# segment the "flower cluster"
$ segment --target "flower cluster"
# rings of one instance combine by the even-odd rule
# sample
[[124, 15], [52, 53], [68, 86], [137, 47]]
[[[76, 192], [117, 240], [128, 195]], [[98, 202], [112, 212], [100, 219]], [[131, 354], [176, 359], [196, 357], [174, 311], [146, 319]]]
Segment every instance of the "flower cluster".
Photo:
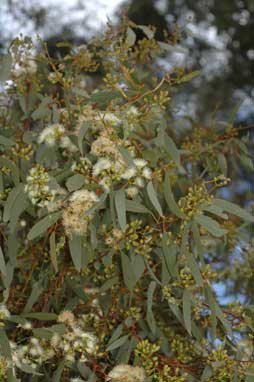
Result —
[[55, 353], [60, 353], [65, 357], [65, 359], [73, 363], [75, 359], [75, 354], [78, 353], [81, 361], [86, 361], [88, 356], [96, 353], [97, 347], [97, 338], [95, 334], [91, 332], [87, 332], [84, 323], [86, 322], [82, 317], [77, 319], [75, 318], [74, 314], [69, 311], [63, 311], [58, 318], [58, 322], [65, 324], [67, 328], [64, 334], [55, 333], [51, 340], [51, 345]]
[[64, 209], [62, 222], [66, 233], [69, 237], [74, 234], [81, 235], [85, 235], [87, 232], [88, 226], [94, 214], [89, 214], [85, 215], [86, 212], [94, 206], [97, 201], [98, 203], [98, 198], [96, 194], [87, 190], [83, 189], [75, 192], [72, 194], [69, 200], [70, 202], [68, 206]]
[[179, 200], [178, 205], [179, 203], [180, 210], [186, 214], [188, 220], [192, 218], [196, 213], [200, 213], [201, 211], [200, 206], [202, 203], [211, 204], [212, 200], [212, 196], [208, 194], [208, 193], [204, 184], [203, 184], [199, 186], [197, 185], [192, 186], [194, 187], [189, 187], [187, 195]]
[[116, 251], [118, 251], [124, 247], [127, 251], [133, 250], [135, 254], [139, 254], [147, 258], [151, 252], [153, 247], [154, 232], [153, 228], [148, 225], [144, 227], [141, 220], [133, 220], [130, 224], [126, 224], [126, 227], [124, 233], [121, 229], [113, 228], [107, 231], [105, 226], [102, 226], [102, 231], [105, 236], [105, 243]]
[[62, 124], [56, 123], [51, 125], [50, 125], [43, 129], [38, 138], [38, 144], [43, 143], [49, 147], [53, 147], [58, 143], [60, 148], [65, 149], [70, 152], [76, 152], [77, 148], [72, 142], [68, 136], [66, 136], [66, 132], [65, 128]]
[[30, 168], [29, 174], [26, 179], [25, 191], [28, 195], [33, 205], [37, 205], [40, 207], [46, 207], [49, 203], [53, 201], [56, 194], [56, 190], [50, 188], [49, 184], [50, 180], [50, 177], [42, 165], [37, 165], [31, 169]]
[[120, 140], [106, 138], [103, 134], [92, 143], [91, 150], [92, 154], [98, 157], [97, 161], [93, 166], [92, 173], [94, 177], [100, 178], [99, 183], [108, 191], [113, 181], [127, 181], [128, 185], [126, 192], [128, 197], [133, 198], [138, 194], [139, 190], [145, 186], [147, 180], [150, 180], [152, 176], [152, 171], [147, 165], [147, 161], [141, 158], [133, 158], [135, 151], [128, 141], [124, 141], [124, 145], [128, 152], [131, 159], [131, 163], [127, 164], [117, 146], [123, 144]]
[[144, 382], [145, 380], [146, 375], [145, 374], [145, 370], [141, 367], [136, 366], [136, 367], [125, 364], [121, 364], [117, 366], [116, 366], [112, 369], [108, 375], [108, 380], [114, 382]]
[[[27, 367], [31, 368], [31, 370], [36, 370], [41, 365], [54, 357], [64, 357], [66, 361], [70, 364], [74, 362], [76, 353], [79, 355], [80, 360], [86, 361], [88, 356], [95, 354], [97, 350], [97, 338], [95, 334], [86, 330], [85, 321], [82, 316], [80, 317], [75, 317], [73, 313], [69, 311], [64, 311], [58, 315], [58, 322], [63, 325], [61, 333], [54, 332], [50, 339], [32, 337], [24, 344], [18, 344], [15, 342], [10, 342], [12, 353], [12, 362], [14, 367], [20, 369]], [[20, 327], [26, 330], [30, 330], [31, 326], [29, 323]], [[0, 374], [1, 372], [1, 358], [0, 359]]]

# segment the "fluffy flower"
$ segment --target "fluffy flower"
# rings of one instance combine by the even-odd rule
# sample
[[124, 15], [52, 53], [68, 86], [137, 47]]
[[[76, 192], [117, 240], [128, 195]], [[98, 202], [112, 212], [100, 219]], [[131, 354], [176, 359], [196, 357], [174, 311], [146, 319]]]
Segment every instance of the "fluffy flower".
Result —
[[143, 178], [142, 177], [138, 177], [134, 180], [136, 181], [134, 182], [136, 186], [140, 187], [140, 188], [144, 187], [145, 183]]
[[142, 176], [147, 179], [149, 179], [147, 180], [151, 179], [152, 172], [150, 168], [146, 167], [144, 167], [142, 171]]
[[98, 138], [92, 143], [91, 148], [91, 153], [97, 156], [104, 156], [102, 155], [110, 156], [116, 159], [120, 159], [122, 157], [121, 156], [117, 148], [116, 147], [116, 143], [109, 139], [109, 138], [102, 136], [101, 136]]
[[138, 188], [133, 186], [134, 187], [128, 187], [126, 191], [128, 197], [132, 199], [133, 198], [138, 194]]
[[135, 161], [133, 161], [135, 165], [138, 169], [140, 169], [146, 166], [147, 162], [146, 160], [139, 158], [135, 159], [133, 160]]
[[78, 190], [73, 193], [70, 198], [70, 201], [73, 202], [77, 201], [82, 203], [83, 202], [87, 204], [87, 209], [91, 208], [90, 205], [92, 203], [98, 202], [98, 198], [96, 194], [87, 190]]
[[120, 176], [124, 179], [128, 179], [126, 180], [130, 179], [136, 175], [137, 171], [135, 167], [130, 167]]
[[14, 68], [14, 71], [16, 76], [20, 76], [24, 75], [31, 74], [31, 75], [37, 72], [37, 66], [36, 61], [28, 57], [24, 59], [21, 64], [16, 64]]
[[127, 108], [126, 115], [129, 117], [138, 117], [140, 114], [139, 110], [134, 106], [131, 106], [131, 108], [130, 106], [128, 110]]
[[63, 136], [65, 137], [61, 137], [60, 142], [60, 147], [65, 149], [72, 153], [77, 152], [78, 150], [78, 149], [72, 142], [69, 137]]
[[38, 138], [38, 143], [44, 143], [48, 146], [53, 147], [56, 143], [56, 141], [62, 137], [65, 133], [65, 129], [63, 125], [56, 123], [58, 124], [53, 124], [45, 128], [40, 134]]
[[73, 325], [75, 318], [73, 313], [69, 311], [66, 310], [66, 311], [61, 312], [58, 317], [58, 322], [65, 323], [70, 324], [68, 325]]
[[98, 176], [102, 171], [107, 170], [112, 167], [112, 162], [108, 159], [100, 158], [93, 167], [93, 172], [92, 170], [93, 176]]
[[122, 122], [121, 121], [114, 113], [110, 112], [104, 112], [106, 113], [101, 113], [101, 117], [105, 123], [110, 124], [108, 125], [113, 125], [113, 126], [117, 125]]
[[83, 216], [86, 211], [93, 207], [98, 200], [98, 198], [95, 193], [87, 190], [80, 190], [75, 192], [74, 192], [70, 199], [70, 203], [68, 207], [64, 211], [62, 220], [65, 230], [66, 234], [70, 236], [75, 233], [79, 235], [86, 234], [88, 227], [89, 223], [93, 217], [92, 214], [85, 216]]
[[146, 377], [144, 368], [138, 367], [134, 367], [129, 365], [123, 364], [122, 364], [113, 368], [111, 372], [108, 375], [108, 380], [112, 381], [113, 382], [144, 382]]

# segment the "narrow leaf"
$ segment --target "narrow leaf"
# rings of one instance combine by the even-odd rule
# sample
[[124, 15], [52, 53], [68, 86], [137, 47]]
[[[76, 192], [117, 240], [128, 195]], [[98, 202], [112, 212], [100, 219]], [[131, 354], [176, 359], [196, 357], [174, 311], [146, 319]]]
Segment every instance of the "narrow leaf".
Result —
[[50, 227], [57, 222], [57, 220], [61, 217], [62, 213], [62, 211], [58, 211], [54, 213], [51, 213], [53, 214], [47, 216], [42, 219], [32, 227], [28, 234], [28, 240], [32, 240], [40, 236]]
[[220, 226], [217, 221], [216, 221], [209, 217], [204, 215], [195, 215], [194, 219], [195, 219], [196, 222], [202, 226], [210, 233], [214, 236], [216, 237], [220, 237], [226, 234], [227, 232], [227, 230], [220, 227]]
[[5, 261], [3, 252], [1, 246], [0, 247], [0, 269], [2, 276], [6, 276], [7, 275], [7, 271]]
[[169, 137], [165, 132], [164, 137], [164, 147], [167, 152], [175, 162], [178, 167], [179, 167], [181, 163], [180, 162], [180, 153], [171, 137]]
[[3, 82], [7, 81], [9, 78], [11, 72], [12, 64], [12, 57], [10, 53], [8, 53], [8, 54], [4, 56], [0, 64], [0, 81]]
[[202, 286], [203, 284], [203, 279], [198, 266], [194, 257], [191, 253], [187, 251], [186, 255], [187, 259], [187, 262], [193, 276], [196, 282], [199, 286]]
[[163, 215], [162, 209], [160, 204], [155, 190], [152, 182], [150, 181], [147, 186], [147, 192], [150, 200], [156, 210], [159, 214], [160, 216], [164, 216]]
[[121, 259], [123, 276], [125, 284], [130, 291], [132, 291], [136, 283], [136, 278], [134, 270], [131, 262], [128, 256], [126, 255], [122, 252], [121, 255]]
[[80, 272], [82, 265], [82, 258], [84, 251], [83, 240], [82, 236], [78, 235], [73, 235], [71, 239], [69, 241], [69, 246], [71, 257], [73, 261], [73, 263], [77, 271]]
[[229, 213], [237, 216], [247, 221], [254, 222], [254, 216], [249, 213], [237, 205], [233, 203], [226, 200], [220, 199], [213, 199], [213, 203], [219, 207], [223, 210]]
[[170, 183], [169, 174], [170, 173], [166, 172], [163, 188], [165, 199], [170, 210], [170, 211], [178, 217], [181, 218], [185, 218], [185, 214], [181, 211], [179, 207], [175, 201], [173, 193], [171, 189]]
[[191, 331], [191, 294], [186, 288], [183, 293], [183, 315], [185, 326], [187, 331], [190, 335], [192, 334]]
[[125, 193], [124, 189], [121, 189], [115, 192], [115, 204], [118, 220], [120, 226], [123, 231], [125, 230], [126, 226], [126, 202]]
[[106, 351], [111, 351], [117, 348], [118, 348], [124, 344], [128, 339], [128, 335], [125, 335], [119, 338], [108, 346], [106, 349]]

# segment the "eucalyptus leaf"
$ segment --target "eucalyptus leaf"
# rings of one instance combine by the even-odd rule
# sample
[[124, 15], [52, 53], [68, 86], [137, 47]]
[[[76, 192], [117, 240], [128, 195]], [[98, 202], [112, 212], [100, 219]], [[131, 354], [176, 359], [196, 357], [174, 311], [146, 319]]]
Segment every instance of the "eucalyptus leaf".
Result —
[[28, 237], [28, 240], [33, 240], [38, 237], [42, 235], [45, 231], [58, 221], [62, 214], [62, 211], [58, 211], [46, 216], [34, 225], [30, 230], [27, 237]]
[[161, 206], [159, 201], [158, 198], [157, 194], [155, 190], [152, 182], [150, 181], [147, 186], [147, 192], [150, 200], [156, 210], [159, 214], [161, 216], [163, 216], [163, 214]]

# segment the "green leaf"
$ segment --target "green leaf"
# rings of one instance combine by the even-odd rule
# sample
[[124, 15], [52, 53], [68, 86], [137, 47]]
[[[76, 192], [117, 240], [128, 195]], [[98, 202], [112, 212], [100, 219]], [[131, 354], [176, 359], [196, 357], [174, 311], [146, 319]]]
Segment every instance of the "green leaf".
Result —
[[188, 250], [186, 253], [187, 261], [187, 263], [196, 282], [199, 286], [202, 286], [203, 284], [203, 279], [201, 273], [193, 255]]
[[15, 145], [15, 142], [12, 140], [1, 135], [0, 136], [0, 145], [1, 145], [5, 146], [10, 147]]
[[20, 216], [27, 208], [29, 204], [28, 198], [26, 193], [22, 190], [14, 201], [11, 207], [10, 223], [9, 224], [10, 232], [13, 233], [14, 233], [15, 230]]
[[0, 247], [0, 270], [2, 274], [2, 276], [6, 276], [7, 275], [7, 271], [5, 261], [3, 252], [1, 246]]
[[229, 322], [225, 317], [220, 307], [216, 301], [215, 300], [215, 305], [216, 315], [221, 322], [224, 327], [226, 331], [229, 335], [232, 335], [232, 330], [231, 326]]
[[57, 274], [58, 271], [58, 267], [56, 251], [56, 244], [55, 235], [55, 231], [53, 231], [50, 236], [50, 258], [54, 269]]
[[171, 137], [169, 137], [165, 132], [164, 137], [164, 147], [167, 152], [175, 162], [178, 167], [181, 165], [180, 160], [180, 153]]
[[180, 218], [185, 218], [185, 215], [180, 209], [175, 201], [173, 193], [171, 189], [169, 176], [169, 172], [167, 171], [165, 175], [165, 179], [164, 181], [163, 188], [165, 199], [170, 210], [173, 214]]
[[38, 237], [42, 235], [45, 231], [58, 221], [62, 214], [62, 211], [58, 211], [48, 215], [35, 224], [30, 230], [27, 237], [28, 237], [28, 240], [33, 240]]
[[227, 161], [225, 155], [221, 153], [219, 153], [218, 156], [218, 163], [221, 171], [224, 175], [226, 178], [228, 170]]
[[152, 182], [150, 181], [147, 186], [147, 192], [150, 200], [156, 210], [159, 214], [160, 216], [164, 216], [163, 215], [162, 209], [160, 204], [155, 190]]
[[201, 242], [200, 234], [199, 231], [197, 223], [193, 220], [192, 225], [192, 230], [194, 242], [196, 247], [199, 258], [203, 265], [205, 264], [204, 261], [203, 254], [205, 251], [205, 250]]
[[79, 235], [74, 235], [70, 238], [69, 242], [69, 246], [71, 257], [73, 261], [73, 263], [77, 271], [80, 272], [80, 271], [82, 267], [82, 258], [84, 255], [84, 250], [83, 237]]
[[115, 330], [114, 331], [109, 341], [108, 340], [108, 345], [112, 344], [114, 342], [119, 338], [122, 333], [123, 329], [123, 324], [119, 324]]
[[192, 334], [191, 331], [191, 294], [186, 288], [183, 293], [183, 315], [185, 326], [187, 331], [190, 335]]
[[177, 263], [177, 248], [175, 244], [173, 243], [167, 244], [168, 238], [166, 234], [164, 232], [162, 239], [162, 245], [163, 255], [167, 269], [168, 273], [174, 278], [176, 279], [178, 278], [177, 267], [176, 269]]
[[13, 181], [16, 186], [19, 184], [19, 170], [17, 166], [10, 160], [8, 158], [2, 157], [0, 159], [0, 165], [1, 167], [5, 167], [9, 168], [13, 176]]
[[11, 354], [11, 350], [8, 338], [5, 332], [1, 327], [0, 329], [0, 344], [1, 354], [7, 358], [7, 359], [11, 360], [12, 356]]
[[215, 300], [212, 293], [211, 289], [209, 286], [205, 286], [204, 291], [205, 289], [205, 294], [211, 313], [210, 317], [211, 321], [211, 336], [213, 341], [215, 340], [216, 336], [217, 322], [216, 313]]
[[10, 53], [7, 53], [3, 58], [0, 65], [0, 81], [3, 82], [7, 81], [9, 78], [11, 73], [12, 65], [12, 57]]
[[5, 204], [4, 210], [3, 219], [4, 222], [8, 222], [11, 218], [13, 209], [13, 207], [17, 205], [16, 200], [19, 199], [21, 194], [24, 193], [24, 186], [21, 184], [20, 184], [12, 190], [9, 194]]
[[25, 313], [30, 312], [34, 304], [36, 303], [44, 288], [42, 286], [42, 281], [38, 281], [33, 284], [33, 289], [32, 287], [31, 293], [28, 299], [24, 308], [23, 313]]
[[128, 47], [132, 47], [135, 43], [136, 39], [136, 35], [134, 31], [130, 28], [128, 26], [127, 31], [126, 41], [125, 41]]
[[207, 216], [198, 214], [194, 216], [195, 221], [202, 226], [210, 233], [214, 236], [216, 237], [220, 237], [226, 234], [228, 230], [220, 228], [220, 226], [218, 223], [218, 222]]
[[144, 258], [143, 256], [139, 255], [136, 254], [134, 259], [133, 266], [135, 273], [136, 279], [136, 283], [139, 280], [143, 273], [145, 269], [145, 265]]
[[129, 259], [129, 257], [122, 252], [121, 251], [121, 256], [122, 270], [123, 274], [124, 282], [127, 288], [131, 291], [132, 291], [136, 283], [136, 278], [134, 270], [131, 262]]
[[31, 116], [33, 119], [34, 120], [38, 120], [43, 119], [48, 116], [51, 112], [50, 107], [49, 109], [49, 105], [52, 101], [52, 98], [50, 97], [44, 97], [42, 101], [39, 106], [31, 115]]
[[200, 208], [204, 211], [208, 212], [220, 217], [221, 218], [226, 220], [228, 219], [228, 215], [223, 213], [223, 211], [219, 206], [212, 204], [210, 205], [200, 205]]
[[36, 372], [34, 368], [28, 364], [27, 364], [20, 362], [18, 366], [19, 369], [28, 374], [36, 375], [38, 376], [43, 375], [41, 374], [37, 372]]
[[91, 126], [91, 123], [87, 122], [86, 122], [79, 128], [78, 133], [78, 146], [80, 151], [83, 157], [84, 154], [83, 149], [83, 140], [88, 130]]
[[66, 361], [64, 358], [59, 364], [53, 375], [52, 380], [52, 382], [60, 382], [61, 380], [62, 373], [63, 373]]
[[77, 190], [81, 188], [85, 183], [85, 177], [83, 175], [79, 174], [76, 174], [67, 179], [66, 184], [66, 186], [69, 192], [72, 192]]
[[210, 365], [206, 365], [204, 369], [202, 374], [201, 379], [202, 382], [207, 380], [211, 378], [213, 375], [213, 370], [211, 366]]
[[213, 204], [221, 208], [222, 210], [234, 215], [235, 215], [247, 221], [254, 222], [254, 216], [249, 213], [237, 205], [231, 202], [221, 199], [213, 199]]
[[125, 335], [119, 338], [109, 345], [106, 349], [106, 351], [111, 351], [118, 348], [124, 344], [128, 339], [129, 336], [127, 335]]
[[151, 211], [144, 206], [140, 203], [136, 201], [130, 200], [127, 199], [125, 205], [126, 203], [126, 210], [132, 212], [141, 213], [141, 214], [145, 213], [152, 214]]
[[114, 99], [119, 98], [121, 98], [120, 92], [118, 91], [100, 91], [93, 93], [90, 97], [90, 101], [92, 102], [99, 103], [102, 107], [107, 105], [108, 103]]
[[122, 156], [126, 163], [129, 167], [134, 167], [135, 165], [133, 161], [133, 159], [128, 150], [120, 146], [117, 146], [118, 150]]
[[123, 232], [124, 230], [125, 232], [126, 224], [126, 202], [125, 193], [124, 189], [120, 189], [115, 192], [115, 204], [118, 220], [120, 226]]
[[191, 81], [194, 78], [200, 75], [200, 71], [198, 70], [194, 71], [193, 71], [181, 77], [177, 80], [178, 85], [179, 84]]
[[180, 53], [185, 54], [189, 51], [187, 49], [168, 44], [164, 42], [159, 41], [158, 43], [161, 48], [162, 49], [167, 51], [171, 53]]
[[24, 317], [28, 319], [34, 319], [42, 321], [56, 321], [58, 316], [57, 315], [53, 313], [41, 312], [36, 312], [32, 313], [22, 313], [22, 317]]
[[119, 278], [118, 276], [114, 276], [114, 277], [108, 280], [102, 285], [100, 289], [100, 293], [103, 293], [109, 289], [113, 287], [119, 282]]

